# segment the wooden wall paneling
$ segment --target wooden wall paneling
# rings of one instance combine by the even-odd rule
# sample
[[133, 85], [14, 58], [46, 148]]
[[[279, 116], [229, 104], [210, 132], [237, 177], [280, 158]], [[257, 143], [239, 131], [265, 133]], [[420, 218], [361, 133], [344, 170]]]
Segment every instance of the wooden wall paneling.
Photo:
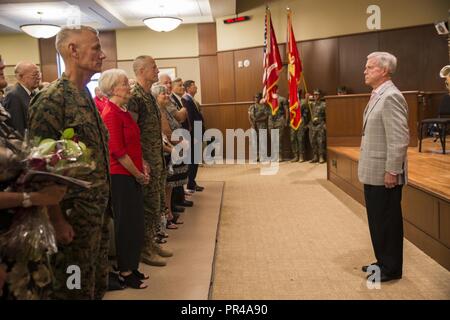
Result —
[[[252, 101], [255, 93], [262, 92], [263, 62], [263, 48], [250, 48], [252, 49], [237, 50], [234, 54], [235, 81], [236, 101]], [[238, 67], [238, 63], [239, 61], [243, 62], [245, 60], [249, 60], [251, 64], [247, 67]]]
[[424, 26], [419, 29], [422, 42], [419, 50], [420, 62], [418, 70], [419, 80], [419, 85], [418, 89], [422, 91], [438, 91], [445, 90], [444, 80], [439, 77], [439, 72], [443, 66], [448, 65], [448, 57], [449, 51], [447, 43], [447, 37], [444, 35], [438, 35], [434, 26], [431, 24], [428, 26]]
[[219, 87], [218, 64], [218, 59], [216, 54], [211, 56], [200, 56], [199, 60], [200, 68], [201, 89], [202, 99], [202, 103], [215, 103], [219, 102]]
[[419, 109], [420, 111], [418, 92], [413, 92], [409, 93], [404, 93], [405, 99], [408, 105], [408, 124], [410, 137], [410, 141], [409, 146], [412, 147], [416, 147], [418, 144], [418, 137], [419, 115]]
[[117, 53], [116, 38], [116, 34], [114, 30], [112, 31], [102, 31], [99, 33], [99, 37], [102, 47], [103, 52], [105, 53], [106, 57], [103, 63], [103, 70], [106, 70], [110, 68], [117, 68]]
[[52, 82], [58, 78], [57, 59], [57, 52], [55, 46], [55, 42], [56, 36], [48, 39], [40, 39], [38, 40], [40, 56], [40, 63], [42, 75], [42, 82]]
[[[116, 39], [116, 35], [115, 31], [100, 31], [99, 36], [100, 42], [102, 46], [102, 49], [106, 56], [105, 60], [103, 61], [102, 70], [103, 71], [114, 68], [117, 68], [117, 52]], [[130, 79], [134, 77], [134, 75], [129, 75]]]
[[419, 121], [423, 119], [431, 118], [435, 118], [438, 117], [439, 112], [439, 108], [445, 95], [448, 93], [446, 92], [440, 92], [436, 93], [427, 93], [425, 96], [424, 103], [420, 103], [419, 117]]
[[422, 43], [421, 34], [421, 27], [411, 28], [380, 32], [379, 35], [380, 45], [379, 50], [389, 52], [397, 57], [397, 70], [393, 77], [393, 81], [400, 90], [403, 91], [418, 90], [419, 86], [419, 79], [421, 76], [419, 67], [422, 63], [419, 51]]
[[447, 269], [450, 270], [450, 251], [448, 247], [431, 237], [426, 233], [421, 230], [406, 220], [403, 220], [405, 238], [406, 238], [425, 253]]
[[439, 215], [440, 227], [439, 238], [449, 249], [450, 247], [450, 203], [440, 200], [439, 203]]
[[439, 214], [437, 209], [438, 207], [438, 200], [432, 196], [422, 191], [410, 186], [405, 186], [403, 193], [403, 202], [402, 200], [403, 215], [406, 220], [438, 241], [439, 238]]
[[[347, 87], [349, 93], [358, 93], [371, 92], [371, 88], [364, 83], [364, 70], [367, 59], [366, 58], [370, 53], [378, 50], [379, 33], [369, 33], [342, 37], [338, 38], [339, 42], [339, 86], [343, 85]], [[337, 94], [336, 91], [331, 94]]]
[[230, 51], [228, 52], [221, 52], [217, 54], [218, 60], [218, 73], [219, 95], [219, 102], [235, 102], [235, 88], [234, 65], [234, 52]]
[[325, 95], [333, 94], [339, 84], [339, 61], [338, 56], [339, 52], [338, 47], [338, 38], [332, 38], [328, 39], [300, 42], [300, 49], [302, 53], [304, 75], [310, 93], [315, 88], [320, 88]]
[[[278, 88], [279, 86], [279, 94], [284, 97], [288, 99], [289, 93], [287, 76], [287, 72], [288, 62], [286, 54], [286, 45], [281, 43], [278, 47], [283, 65], [283, 67], [279, 75]], [[262, 72], [261, 74], [261, 78], [260, 82], [262, 82]]]
[[203, 23], [198, 24], [198, 28], [199, 50], [199, 56], [208, 55], [217, 55], [217, 40], [216, 27], [216, 23]]
[[361, 141], [363, 116], [364, 110], [369, 100], [370, 96], [367, 94], [357, 94], [359, 95], [335, 96], [326, 97], [326, 102], [327, 142], [328, 146], [344, 145], [347, 146], [359, 146]]

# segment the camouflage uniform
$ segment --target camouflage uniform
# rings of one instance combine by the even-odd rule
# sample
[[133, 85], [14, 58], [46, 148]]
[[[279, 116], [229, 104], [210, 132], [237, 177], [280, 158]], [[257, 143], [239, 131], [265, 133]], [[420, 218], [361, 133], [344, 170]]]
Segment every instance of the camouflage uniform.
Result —
[[[55, 274], [54, 290], [53, 299], [102, 299], [107, 289], [109, 233], [108, 228], [111, 211], [110, 205], [111, 195], [109, 169], [108, 132], [102, 121], [93, 101], [87, 89], [80, 92], [76, 86], [63, 74], [61, 78], [54, 82], [46, 89], [40, 92], [32, 101], [29, 111], [29, 132], [31, 137], [59, 139], [63, 130], [67, 128], [73, 128], [80, 141], [84, 142], [88, 148], [92, 150], [92, 158], [96, 164], [95, 170], [88, 174], [80, 174], [76, 178], [92, 182], [93, 186], [88, 190], [73, 187], [69, 188], [66, 195], [60, 205], [62, 213], [74, 230], [75, 235], [73, 240], [69, 245], [58, 245], [58, 252], [52, 258], [52, 264]], [[69, 276], [66, 269], [71, 265], [76, 265], [80, 267], [81, 275], [81, 289], [68, 290], [66, 283]]]
[[161, 114], [154, 98], [150, 92], [146, 93], [140, 84], [137, 82], [132, 91], [132, 96], [127, 105], [128, 109], [136, 119], [141, 133], [141, 141], [143, 156], [144, 160], [149, 164], [151, 170], [150, 175], [150, 184], [143, 186], [144, 199], [145, 221], [145, 236], [143, 252], [147, 254], [154, 254], [156, 250], [155, 236], [161, 220], [161, 216], [164, 212], [165, 206], [165, 192], [166, 174], [161, 129]]
[[[286, 110], [289, 110], [289, 106], [288, 101], [286, 98], [279, 96], [278, 99], [278, 103], [279, 107], [275, 115], [273, 115], [270, 109], [270, 114], [268, 119], [268, 123], [269, 129], [279, 129], [279, 160], [283, 159], [282, 158], [282, 143], [287, 120], [286, 117]], [[271, 152], [272, 158], [274, 156]]]
[[294, 130], [291, 126], [290, 131], [290, 135], [291, 145], [292, 151], [294, 155], [294, 159], [296, 160], [304, 158], [305, 150], [305, 145], [306, 131], [307, 133], [309, 122], [310, 124], [311, 116], [310, 105], [306, 103], [306, 100], [301, 100], [301, 116], [302, 114], [301, 122], [298, 129]]
[[263, 104], [255, 103], [249, 107], [248, 111], [250, 119], [252, 123], [252, 127], [255, 129], [255, 133], [252, 133], [252, 143], [255, 149], [257, 155], [257, 159], [260, 159], [260, 155], [267, 156], [267, 145], [262, 145], [261, 151], [259, 150], [260, 138], [260, 134], [259, 129], [266, 129], [267, 131], [268, 126], [267, 121], [270, 114], [270, 109], [267, 105]]
[[325, 158], [326, 154], [326, 121], [325, 117], [326, 113], [326, 105], [324, 101], [312, 102], [311, 106], [312, 112], [311, 121], [309, 125], [309, 131], [310, 141], [313, 152], [313, 160], [317, 160], [319, 156], [320, 157]]

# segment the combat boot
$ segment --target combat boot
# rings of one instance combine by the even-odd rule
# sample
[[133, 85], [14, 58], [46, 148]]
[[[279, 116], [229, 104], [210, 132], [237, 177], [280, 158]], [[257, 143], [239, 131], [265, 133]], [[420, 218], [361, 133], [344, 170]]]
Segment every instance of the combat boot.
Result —
[[317, 155], [315, 153], [313, 157], [313, 159], [309, 162], [313, 163], [317, 163], [319, 160]]
[[151, 266], [158, 266], [163, 267], [161, 266], [166, 266], [166, 261], [157, 255], [155, 254], [151, 255], [143, 254], [141, 256], [141, 262]]
[[304, 154], [301, 153], [299, 156], [299, 160], [298, 160], [300, 163], [305, 162]]
[[293, 156], [295, 157], [289, 162], [297, 162], [299, 159], [298, 155]]
[[170, 250], [162, 248], [163, 247], [159, 246], [157, 247], [156, 248], [156, 252], [159, 256], [167, 258], [165, 257], [172, 257], [173, 255], [173, 254]]
[[319, 163], [321, 164], [326, 162], [326, 160], [325, 160], [323, 155], [320, 155], [319, 159]]

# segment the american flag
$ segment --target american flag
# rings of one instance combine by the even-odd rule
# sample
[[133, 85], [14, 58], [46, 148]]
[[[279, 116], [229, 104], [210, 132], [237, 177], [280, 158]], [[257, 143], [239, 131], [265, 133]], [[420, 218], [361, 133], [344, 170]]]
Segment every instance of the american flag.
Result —
[[282, 63], [275, 34], [273, 28], [271, 19], [270, 10], [266, 9], [264, 42], [264, 60], [263, 85], [264, 85], [263, 92], [263, 96], [266, 102], [271, 108], [273, 116], [275, 115], [279, 107], [278, 104], [278, 97], [274, 93], [274, 88], [277, 84], [280, 72], [282, 68]]

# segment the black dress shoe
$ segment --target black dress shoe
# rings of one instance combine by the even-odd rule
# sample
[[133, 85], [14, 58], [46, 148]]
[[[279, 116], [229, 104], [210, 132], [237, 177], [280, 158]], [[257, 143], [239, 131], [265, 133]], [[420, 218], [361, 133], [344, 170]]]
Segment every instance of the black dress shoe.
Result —
[[173, 212], [180, 212], [180, 213], [185, 211], [185, 208], [181, 206], [173, 206], [172, 209]]
[[177, 205], [180, 205], [186, 207], [192, 207], [194, 203], [192, 203], [194, 202], [189, 200], [185, 200], [183, 201]]
[[195, 186], [195, 191], [202, 192], [204, 189], [204, 187], [198, 186], [199, 185]]
[[368, 269], [369, 266], [376, 265], [380, 265], [376, 262], [375, 262], [373, 263], [372, 263], [369, 265], [362, 266], [362, 271], [366, 273]]

